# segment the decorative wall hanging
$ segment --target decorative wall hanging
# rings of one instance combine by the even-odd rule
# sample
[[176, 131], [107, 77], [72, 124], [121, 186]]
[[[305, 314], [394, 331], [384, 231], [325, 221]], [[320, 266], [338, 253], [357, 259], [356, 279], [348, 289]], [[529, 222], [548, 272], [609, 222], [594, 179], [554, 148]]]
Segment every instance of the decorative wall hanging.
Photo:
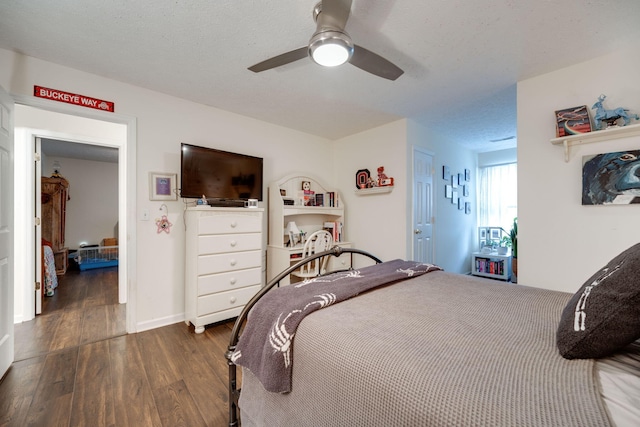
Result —
[[582, 205], [631, 204], [640, 203], [640, 182], [637, 177], [640, 172], [640, 150], [631, 150], [633, 151], [616, 152], [583, 157], [582, 182]]
[[151, 201], [172, 200], [177, 200], [177, 174], [154, 172], [149, 172], [149, 183], [150, 187], [149, 192], [149, 197]]
[[367, 169], [361, 169], [356, 172], [356, 188], [359, 189], [367, 188], [369, 183], [370, 177], [370, 171]]
[[443, 166], [443, 179], [448, 181], [449, 179], [450, 181], [450, 169], [448, 166], [444, 165]]
[[168, 217], [168, 207], [164, 203], [160, 206], [159, 210], [163, 212], [163, 214], [161, 218], [156, 219], [157, 233], [159, 234], [163, 231], [170, 235], [170, 229], [173, 224], [169, 222]]

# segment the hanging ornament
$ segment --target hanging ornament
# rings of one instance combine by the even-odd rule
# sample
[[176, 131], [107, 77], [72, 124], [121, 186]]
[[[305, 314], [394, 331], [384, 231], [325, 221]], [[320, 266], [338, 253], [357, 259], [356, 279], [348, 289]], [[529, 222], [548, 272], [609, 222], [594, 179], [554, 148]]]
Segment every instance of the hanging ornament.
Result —
[[157, 231], [158, 235], [159, 234], [164, 231], [168, 234], [170, 233], [170, 229], [173, 224], [169, 222], [169, 221], [166, 215], [163, 215], [160, 219], [156, 219]]

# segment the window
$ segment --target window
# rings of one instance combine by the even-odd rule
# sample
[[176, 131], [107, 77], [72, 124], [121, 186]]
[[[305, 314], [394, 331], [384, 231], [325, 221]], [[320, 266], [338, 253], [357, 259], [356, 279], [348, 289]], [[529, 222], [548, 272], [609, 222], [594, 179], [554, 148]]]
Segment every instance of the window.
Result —
[[514, 217], [517, 217], [517, 163], [510, 163], [508, 164], [484, 167], [479, 169], [478, 204], [478, 226], [500, 226], [508, 232], [512, 226]]

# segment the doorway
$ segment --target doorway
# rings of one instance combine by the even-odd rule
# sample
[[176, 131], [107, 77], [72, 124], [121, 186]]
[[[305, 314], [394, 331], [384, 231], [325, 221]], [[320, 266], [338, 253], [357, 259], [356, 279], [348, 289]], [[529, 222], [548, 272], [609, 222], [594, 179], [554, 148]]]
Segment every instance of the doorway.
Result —
[[411, 237], [413, 244], [413, 256], [411, 259], [421, 262], [434, 264], [433, 222], [434, 218], [433, 202], [433, 154], [417, 147], [413, 147], [413, 185], [412, 208], [412, 232]]
[[[71, 282], [69, 286], [77, 282], [68, 277], [90, 269], [112, 267], [118, 263], [118, 199], [118, 148], [102, 146], [84, 142], [75, 142], [37, 137], [36, 142], [36, 157], [41, 160], [35, 162], [35, 217], [40, 219], [40, 226], [35, 226], [35, 266], [36, 283], [42, 283], [36, 290], [36, 314], [46, 311], [51, 299], [58, 299], [57, 290], [61, 288], [61, 282]], [[118, 302], [117, 266], [115, 267], [115, 297]], [[83, 291], [74, 295], [74, 300], [85, 294], [89, 298], [92, 293]], [[49, 261], [42, 268], [43, 257]], [[48, 258], [41, 255], [43, 251], [48, 251]], [[76, 301], [74, 305], [83, 305], [83, 301]]]
[[21, 219], [16, 224], [16, 234], [23, 233], [26, 238], [24, 243], [16, 246], [16, 272], [20, 271], [21, 277], [16, 277], [16, 283], [24, 284], [23, 288], [16, 287], [15, 322], [33, 320], [35, 313], [35, 293], [29, 284], [35, 283], [33, 260], [35, 251], [33, 219], [34, 205], [34, 165], [33, 158], [35, 137], [63, 140], [78, 143], [82, 142], [105, 147], [113, 147], [118, 149], [118, 228], [119, 254], [118, 299], [121, 304], [126, 303], [126, 332], [135, 332], [135, 294], [130, 287], [135, 281], [135, 156], [136, 127], [135, 119], [99, 111], [84, 111], [73, 107], [31, 97], [16, 96], [16, 121], [15, 125], [16, 141], [16, 151], [15, 162], [22, 170], [16, 173], [16, 192], [33, 195], [16, 202], [16, 217]]

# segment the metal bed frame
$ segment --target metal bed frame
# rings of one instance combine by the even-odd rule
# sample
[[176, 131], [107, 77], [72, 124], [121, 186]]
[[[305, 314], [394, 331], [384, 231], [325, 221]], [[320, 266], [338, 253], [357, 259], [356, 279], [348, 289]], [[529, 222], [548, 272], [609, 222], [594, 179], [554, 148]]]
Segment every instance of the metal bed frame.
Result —
[[[237, 318], [231, 333], [229, 346], [225, 354], [229, 368], [229, 427], [238, 427], [240, 423], [238, 409], [238, 402], [240, 395], [241, 389], [237, 388], [237, 366], [232, 362], [231, 358], [236, 348], [242, 328], [246, 321], [248, 313], [261, 297], [271, 290], [274, 287], [280, 287], [280, 281], [307, 263], [326, 256], [331, 256], [338, 257], [348, 252], [351, 257], [351, 262], [349, 270], [353, 270], [353, 255], [358, 254], [371, 259], [377, 264], [381, 263], [381, 260], [368, 252], [357, 249], [335, 246], [329, 250], [312, 255], [299, 261], [283, 271], [273, 279], [252, 298], [245, 306]], [[338, 270], [325, 273], [325, 275], [341, 271], [346, 270]]]

